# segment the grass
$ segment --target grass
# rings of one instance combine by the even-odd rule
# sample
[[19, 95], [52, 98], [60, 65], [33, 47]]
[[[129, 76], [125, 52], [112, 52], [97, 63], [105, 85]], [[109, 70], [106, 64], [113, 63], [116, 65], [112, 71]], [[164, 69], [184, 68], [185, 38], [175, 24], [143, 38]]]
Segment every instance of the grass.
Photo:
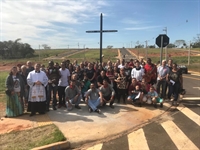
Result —
[[[88, 61], [94, 62], [99, 61], [100, 53], [98, 49], [94, 50], [91, 49], [84, 51], [73, 55], [68, 57], [71, 61], [71, 59], [84, 60], [84, 59]], [[105, 49], [103, 50], [102, 51], [102, 55], [104, 55], [103, 60], [104, 61], [109, 61], [107, 60], [115, 61], [117, 56], [118, 56], [118, 52], [117, 49]]]
[[60, 130], [54, 125], [46, 125], [46, 126], [34, 128], [34, 129], [27, 130], [21, 131], [17, 131], [1, 135], [0, 136], [1, 140], [0, 141], [0, 145], [1, 149], [7, 150], [16, 149], [14, 150], [19, 150], [23, 149], [26, 150], [34, 148], [61, 141], [65, 141], [66, 139]]
[[5, 82], [7, 77], [9, 73], [8, 71], [1, 71], [0, 74], [0, 93], [4, 92], [5, 90]]

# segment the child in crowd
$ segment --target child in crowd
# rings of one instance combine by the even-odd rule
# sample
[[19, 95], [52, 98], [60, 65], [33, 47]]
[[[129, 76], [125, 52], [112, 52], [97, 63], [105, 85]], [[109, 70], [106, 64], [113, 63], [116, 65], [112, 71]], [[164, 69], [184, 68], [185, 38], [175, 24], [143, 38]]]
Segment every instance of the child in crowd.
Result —
[[147, 95], [147, 103], [152, 104], [153, 103], [155, 108], [157, 108], [157, 103], [160, 103], [160, 107], [163, 107], [163, 98], [162, 100], [159, 96], [158, 98], [158, 94], [155, 90], [153, 86], [151, 86], [149, 91]]
[[139, 100], [139, 106], [142, 107], [142, 103], [143, 95], [142, 93], [139, 85], [136, 85], [135, 88], [135, 90], [129, 90], [129, 95], [127, 99], [128, 101], [132, 101], [132, 105], [133, 104], [137, 101]]

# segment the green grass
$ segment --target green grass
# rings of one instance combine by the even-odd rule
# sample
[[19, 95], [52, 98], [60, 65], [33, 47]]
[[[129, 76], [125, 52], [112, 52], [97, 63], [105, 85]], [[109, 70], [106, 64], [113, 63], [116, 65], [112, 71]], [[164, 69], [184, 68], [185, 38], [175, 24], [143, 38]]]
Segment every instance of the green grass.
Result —
[[[99, 61], [100, 53], [101, 52], [97, 49], [95, 50], [89, 49], [80, 53], [75, 54], [68, 57], [71, 61], [71, 59], [84, 60], [85, 58], [85, 60], [93, 62], [94, 61]], [[103, 61], [112, 60], [110, 61], [115, 61], [118, 54], [118, 53], [117, 49], [106, 49], [102, 50], [102, 52], [103, 56], [104, 54]]]
[[5, 90], [5, 82], [7, 77], [9, 73], [9, 71], [0, 71], [0, 93], [3, 93]]
[[65, 141], [66, 139], [60, 130], [54, 125], [49, 125], [45, 126], [39, 127], [33, 129], [21, 131], [17, 131], [1, 135], [0, 146], [1, 144], [1, 149], [8, 150], [13, 149], [17, 150], [26, 149], [26, 150], [34, 148], [61, 141]]

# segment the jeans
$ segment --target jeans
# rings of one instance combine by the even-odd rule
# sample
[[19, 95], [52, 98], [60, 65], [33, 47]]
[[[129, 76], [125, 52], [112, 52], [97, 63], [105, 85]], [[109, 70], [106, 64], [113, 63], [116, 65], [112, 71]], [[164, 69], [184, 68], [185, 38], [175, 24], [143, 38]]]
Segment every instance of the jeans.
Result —
[[65, 105], [65, 88], [67, 87], [58, 86], [58, 91], [59, 101], [59, 105]]
[[169, 88], [168, 98], [170, 98], [173, 93], [174, 95], [174, 101], [177, 101], [179, 96], [179, 92], [181, 87], [181, 84], [178, 82], [173, 85], [171, 84], [170, 83]]
[[[69, 100], [71, 104], [74, 104], [78, 106], [80, 103], [81, 99], [81, 95], [77, 98], [76, 102], [74, 99], [75, 98], [73, 98]], [[68, 109], [68, 102], [66, 102], [66, 105]]]
[[88, 106], [92, 108], [93, 112], [94, 111], [98, 108], [96, 107], [100, 105], [100, 96], [97, 100], [93, 100], [89, 99], [88, 102]]
[[51, 97], [51, 93], [53, 90], [53, 106], [54, 108], [57, 104], [57, 100], [56, 97], [58, 86], [56, 85], [53, 87], [50, 83], [47, 88], [47, 94], [48, 92], [47, 96], [48, 94], [47, 99], [47, 106], [48, 108], [50, 103]]
[[[165, 80], [158, 80], [157, 82], [157, 86], [156, 90], [158, 94], [160, 94], [160, 98], [165, 98], [166, 94], [166, 86], [167, 88], [166, 84], [167, 86], [167, 81]], [[161, 94], [160, 92], [160, 86], [162, 90], [161, 89], [162, 93]]]

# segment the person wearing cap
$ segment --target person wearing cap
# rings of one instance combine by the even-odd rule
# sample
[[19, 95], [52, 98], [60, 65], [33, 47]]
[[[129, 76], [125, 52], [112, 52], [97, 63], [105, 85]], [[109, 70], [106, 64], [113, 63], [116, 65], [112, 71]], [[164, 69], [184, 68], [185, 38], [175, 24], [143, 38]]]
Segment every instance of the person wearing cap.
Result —
[[105, 104], [108, 103], [110, 104], [108, 105], [112, 108], [114, 108], [113, 104], [114, 102], [115, 91], [114, 90], [108, 82], [108, 81], [107, 79], [103, 79], [103, 84], [99, 89], [100, 91], [99, 95], [100, 93], [100, 97], [102, 101], [103, 106], [107, 105]]
[[75, 80], [70, 80], [70, 85], [66, 87], [65, 92], [65, 94], [66, 106], [69, 111], [73, 109], [72, 103], [73, 104], [75, 105], [75, 108], [80, 109], [82, 108], [79, 106], [81, 98], [81, 93], [79, 89], [76, 85]]

